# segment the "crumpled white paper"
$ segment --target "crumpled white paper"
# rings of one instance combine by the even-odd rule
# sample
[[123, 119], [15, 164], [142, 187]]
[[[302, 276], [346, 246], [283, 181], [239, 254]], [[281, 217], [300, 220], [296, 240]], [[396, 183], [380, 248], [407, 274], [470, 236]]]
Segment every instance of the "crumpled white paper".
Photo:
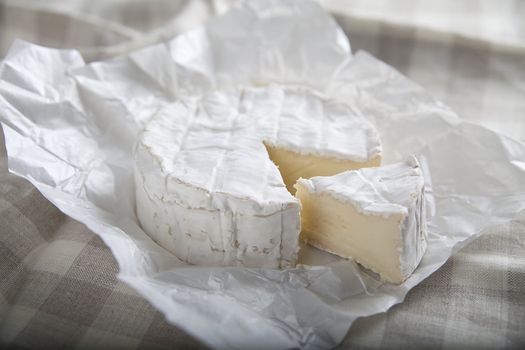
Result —
[[[100, 235], [113, 252], [120, 267], [120, 277], [166, 315], [167, 319], [215, 348], [241, 349], [330, 348], [340, 342], [356, 318], [381, 312], [402, 301], [408, 291], [441, 266], [452, 253], [488, 226], [509, 220], [525, 207], [525, 145], [477, 125], [463, 122], [449, 109], [385, 64], [363, 52], [352, 56], [347, 38], [333, 20], [316, 3], [304, 1], [264, 1], [242, 3], [223, 16], [212, 19], [203, 27], [166, 42], [112, 60], [86, 65], [77, 51], [48, 49], [20, 41], [14, 43], [0, 68], [0, 119], [4, 128], [10, 171], [28, 179], [56, 206]], [[156, 110], [181, 96], [234, 85], [269, 83], [306, 84], [353, 105], [374, 122], [381, 134], [386, 164], [401, 159], [411, 152], [417, 154], [426, 176], [430, 214], [428, 250], [417, 270], [406, 282], [398, 286], [380, 283], [351, 261], [337, 259], [309, 248], [300, 253], [302, 264], [295, 269], [283, 270], [186, 266], [157, 245], [142, 231], [135, 216], [131, 151], [138, 131]]]

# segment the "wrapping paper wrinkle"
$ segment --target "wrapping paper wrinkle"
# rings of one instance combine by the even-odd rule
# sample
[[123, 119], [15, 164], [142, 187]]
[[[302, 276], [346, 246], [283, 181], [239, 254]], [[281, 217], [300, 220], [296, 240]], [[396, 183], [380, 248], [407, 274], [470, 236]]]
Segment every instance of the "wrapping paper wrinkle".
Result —
[[[100, 235], [112, 251], [121, 268], [119, 276], [166, 315], [167, 319], [214, 348], [244, 349], [331, 348], [340, 342], [356, 318], [382, 312], [403, 300], [407, 292], [441, 266], [452, 253], [487, 227], [510, 220], [525, 206], [525, 145], [479, 126], [461, 121], [455, 113], [390, 67], [364, 52], [352, 56], [348, 40], [332, 18], [313, 1], [264, 1], [240, 3], [224, 15], [213, 19], [203, 27], [165, 42], [110, 60], [86, 65], [77, 51], [48, 49], [20, 41], [14, 43], [0, 68], [0, 119], [4, 128], [10, 171], [29, 180], [56, 206]], [[138, 132], [155, 111], [180, 97], [228, 87], [269, 83], [308, 85], [332, 97], [353, 105], [375, 124], [381, 134], [386, 164], [399, 160], [415, 152], [425, 174], [429, 215], [429, 237], [427, 253], [413, 275], [400, 286], [381, 284], [351, 261], [336, 259], [306, 247], [301, 254], [302, 265], [288, 270], [217, 268], [186, 266], [156, 244], [141, 229], [136, 219], [132, 175], [132, 149]]]

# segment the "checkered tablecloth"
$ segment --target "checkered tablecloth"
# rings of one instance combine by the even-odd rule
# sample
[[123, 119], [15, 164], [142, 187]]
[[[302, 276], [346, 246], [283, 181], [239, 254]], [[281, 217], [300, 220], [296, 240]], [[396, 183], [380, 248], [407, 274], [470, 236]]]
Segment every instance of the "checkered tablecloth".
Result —
[[[125, 348], [205, 348], [199, 342], [176, 327], [168, 324], [157, 310], [116, 278], [118, 267], [110, 251], [98, 237], [81, 224], [62, 214], [29, 183], [8, 173], [3, 137], [0, 137], [0, 346], [35, 349], [74, 348], [98, 349]], [[381, 2], [345, 1], [323, 1], [349, 35], [354, 50], [364, 49], [390, 64], [426, 88], [468, 120], [476, 121], [525, 142], [525, 7], [523, 1], [500, 1], [497, 12], [490, 1], [446, 1], [432, 7], [436, 17], [419, 1]], [[517, 219], [508, 224], [491, 228], [483, 235], [451, 258], [443, 267], [410, 292], [405, 301], [385, 313], [361, 319], [355, 323], [339, 348], [445, 348], [525, 348], [525, 213], [517, 214]], [[0, 58], [14, 37], [53, 46], [79, 48], [88, 59], [104, 58], [157, 41], [193, 27], [227, 7], [230, 1], [176, 1], [158, 0], [141, 3], [129, 0], [107, 1], [70, 1], [52, 0], [43, 5], [35, 1], [0, 2]]]

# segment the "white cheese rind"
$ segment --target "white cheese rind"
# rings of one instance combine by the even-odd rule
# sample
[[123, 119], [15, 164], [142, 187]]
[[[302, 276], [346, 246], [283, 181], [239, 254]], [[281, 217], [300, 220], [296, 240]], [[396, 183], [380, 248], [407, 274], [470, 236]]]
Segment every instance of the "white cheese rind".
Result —
[[239, 89], [228, 92], [213, 92], [201, 97], [195, 97], [176, 102], [160, 110], [146, 126], [135, 148], [135, 176], [138, 219], [145, 230], [156, 242], [190, 264], [256, 266], [283, 268], [296, 265], [300, 227], [300, 202], [287, 191], [277, 167], [270, 159], [262, 141], [306, 153], [324, 154], [346, 159], [367, 160], [380, 154], [380, 144], [373, 126], [346, 106], [334, 103], [308, 89], [272, 87]]
[[[354, 171], [349, 171], [328, 177], [314, 177], [310, 179], [298, 179], [298, 186], [303, 186], [311, 195], [329, 195], [341, 202], [350, 204], [357, 212], [367, 216], [379, 216], [378, 220], [393, 217], [402, 217], [398, 230], [400, 237], [399, 241], [398, 252], [392, 255], [396, 257], [392, 264], [399, 266], [400, 278], [396, 278], [394, 282], [398, 283], [407, 278], [415, 269], [424, 255], [427, 237], [424, 192], [424, 180], [417, 159], [411, 155], [405, 162], [374, 168], [366, 168]], [[376, 269], [372, 266], [367, 266], [382, 275], [382, 271]], [[370, 242], [370, 244], [381, 244], [381, 242]], [[374, 261], [374, 256], [369, 258]], [[393, 235], [399, 235], [395, 231]]]
[[314, 155], [364, 163], [380, 155], [382, 150], [377, 129], [355, 109], [350, 106], [328, 98], [318, 92], [303, 88], [291, 88], [283, 89], [274, 87], [269, 89], [251, 90], [244, 90], [246, 104], [254, 107], [251, 111], [256, 112], [259, 116], [257, 123], [262, 128], [261, 135], [266, 144], [290, 150], [297, 153]]
[[333, 176], [313, 177], [309, 179], [299, 179], [298, 181], [312, 192], [327, 193], [342, 201], [352, 203], [360, 211], [366, 214], [387, 216], [394, 214], [407, 215], [409, 209], [414, 203], [414, 193], [420, 192], [424, 184], [417, 159], [411, 155], [405, 162], [397, 163], [380, 167], [373, 167], [343, 172]]

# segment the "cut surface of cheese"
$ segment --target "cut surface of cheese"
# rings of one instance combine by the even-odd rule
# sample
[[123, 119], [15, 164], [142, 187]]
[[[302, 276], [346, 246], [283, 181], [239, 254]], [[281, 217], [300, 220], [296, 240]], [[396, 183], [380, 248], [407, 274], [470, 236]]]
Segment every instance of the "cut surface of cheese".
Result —
[[297, 190], [296, 195], [302, 203], [302, 238], [312, 245], [345, 258], [352, 258], [367, 268], [379, 274], [382, 279], [397, 284], [407, 279], [419, 263], [425, 251], [427, 234], [426, 227], [424, 190], [424, 181], [416, 157], [410, 157], [407, 161], [386, 166], [345, 172], [329, 177], [314, 177], [310, 179], [299, 179], [296, 185]]
[[[369, 164], [379, 160], [381, 148], [376, 130], [368, 121], [350, 107], [325, 98], [318, 93], [304, 88], [270, 86], [236, 89], [226, 92], [212, 92], [200, 97], [193, 97], [178, 101], [163, 108], [147, 124], [135, 148], [135, 172], [137, 214], [142, 227], [158, 243], [184, 261], [192, 264], [258, 266], [282, 268], [295, 265], [299, 245], [298, 238], [300, 230], [300, 203], [287, 189], [278, 168], [286, 169], [291, 160], [276, 159], [277, 165], [270, 159], [273, 151], [294, 153], [303, 157], [315, 168], [315, 161], [347, 164], [349, 167]], [[300, 170], [295, 176], [303, 175]]]
[[288, 191], [294, 195], [295, 191], [294, 185], [300, 177], [309, 178], [315, 176], [328, 176], [337, 174], [349, 170], [353, 170], [368, 167], [375, 167], [380, 165], [381, 159], [378, 155], [365, 162], [361, 162], [357, 161], [340, 159], [328, 156], [324, 157], [318, 155], [302, 154], [295, 151], [284, 148], [274, 147], [267, 145], [267, 150], [270, 158], [278, 167]]

